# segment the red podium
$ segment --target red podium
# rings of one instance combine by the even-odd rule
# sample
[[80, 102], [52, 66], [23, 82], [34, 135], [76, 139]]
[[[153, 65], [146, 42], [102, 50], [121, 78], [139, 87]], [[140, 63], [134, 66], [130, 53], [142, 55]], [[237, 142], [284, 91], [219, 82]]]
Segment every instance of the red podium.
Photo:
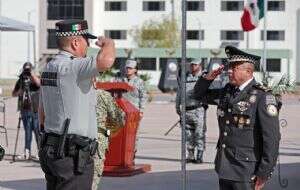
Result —
[[102, 89], [111, 92], [116, 101], [118, 105], [125, 113], [125, 126], [116, 131], [111, 134], [109, 142], [109, 148], [106, 154], [106, 159], [105, 159], [103, 175], [106, 176], [130, 176], [150, 171], [152, 167], [148, 164], [139, 164], [135, 165], [134, 161], [134, 157], [136, 134], [137, 130], [140, 121], [139, 110], [134, 107], [131, 103], [122, 97], [122, 93], [133, 90], [133, 87], [124, 82], [96, 82], [94, 86], [98, 89]]

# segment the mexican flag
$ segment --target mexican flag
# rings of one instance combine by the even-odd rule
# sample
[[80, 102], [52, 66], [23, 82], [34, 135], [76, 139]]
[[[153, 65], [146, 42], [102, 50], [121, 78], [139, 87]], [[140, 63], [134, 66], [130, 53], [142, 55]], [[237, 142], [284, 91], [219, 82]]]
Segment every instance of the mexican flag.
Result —
[[254, 29], [258, 26], [259, 22], [260, 19], [264, 17], [264, 0], [247, 0], [247, 2], [244, 8], [243, 14], [241, 18], [241, 22], [242, 28], [244, 31], [250, 31]]

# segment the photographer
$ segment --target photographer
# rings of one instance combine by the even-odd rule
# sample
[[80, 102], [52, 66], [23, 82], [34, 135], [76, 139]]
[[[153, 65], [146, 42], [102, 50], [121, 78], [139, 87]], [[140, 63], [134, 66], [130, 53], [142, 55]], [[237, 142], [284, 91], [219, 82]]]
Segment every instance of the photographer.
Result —
[[38, 123], [38, 109], [39, 97], [40, 79], [33, 73], [32, 68], [32, 63], [26, 62], [23, 66], [23, 70], [16, 84], [12, 93], [12, 96], [16, 97], [17, 96], [19, 97], [18, 104], [18, 109], [21, 113], [21, 116], [25, 132], [25, 140], [24, 159], [32, 159], [31, 148], [32, 136], [32, 132], [34, 132], [36, 140], [38, 144], [38, 137], [39, 132]]

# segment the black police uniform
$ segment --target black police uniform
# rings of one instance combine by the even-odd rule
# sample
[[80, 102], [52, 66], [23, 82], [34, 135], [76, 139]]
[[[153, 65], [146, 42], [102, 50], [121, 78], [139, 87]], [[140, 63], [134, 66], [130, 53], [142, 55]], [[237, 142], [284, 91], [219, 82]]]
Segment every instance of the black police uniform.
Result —
[[[41, 149], [39, 153], [41, 167], [45, 174], [48, 190], [90, 190], [92, 185], [94, 170], [93, 156], [97, 149], [97, 131], [95, 107], [96, 103], [96, 93], [92, 85], [91, 79], [98, 74], [95, 58], [91, 57], [76, 57], [68, 52], [62, 50], [44, 67], [41, 77], [41, 100], [40, 102], [45, 114], [45, 136], [42, 138]], [[81, 35], [86, 38], [97, 38], [87, 32], [88, 27], [86, 21], [76, 20], [69, 20], [56, 23], [56, 36], [60, 38], [71, 36], [77, 36]]]
[[[206, 101], [210, 104], [216, 104], [218, 107], [217, 113], [219, 126], [219, 137], [217, 145], [217, 152], [215, 160], [215, 169], [219, 177], [219, 185], [221, 190], [249, 190], [254, 188], [254, 176], [270, 178], [278, 157], [280, 134], [279, 130], [278, 109], [278, 103], [276, 99], [269, 90], [259, 84], [253, 79], [242, 91], [238, 92], [237, 88], [230, 84], [221, 89], [208, 89], [212, 81], [207, 80], [200, 78], [197, 82], [194, 89], [196, 97]], [[255, 64], [259, 62], [260, 57], [245, 53], [233, 47], [230, 46], [225, 48], [226, 53], [229, 58], [229, 63], [246, 61]]]

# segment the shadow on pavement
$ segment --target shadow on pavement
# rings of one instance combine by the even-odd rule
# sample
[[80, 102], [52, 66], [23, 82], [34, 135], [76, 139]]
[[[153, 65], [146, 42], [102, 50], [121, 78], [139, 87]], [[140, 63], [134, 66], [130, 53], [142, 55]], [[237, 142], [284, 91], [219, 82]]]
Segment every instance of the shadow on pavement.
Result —
[[[99, 189], [104, 190], [172, 190], [182, 190], [182, 173], [179, 171], [170, 171], [164, 172], [148, 173], [130, 177], [105, 177], [102, 179], [102, 183]], [[187, 184], [187, 190], [218, 190], [218, 181], [217, 176], [213, 169], [208, 170], [196, 170], [188, 171], [187, 174], [188, 183]], [[45, 182], [43, 178], [38, 179], [19, 180], [11, 181], [0, 181], [0, 189], [32, 190], [41, 190], [45, 189]], [[294, 190], [299, 189], [300, 183], [300, 163], [293, 163], [291, 164], [281, 164], [281, 170], [282, 178], [288, 179], [288, 186], [285, 190]], [[268, 183], [264, 189], [265, 190], [279, 190], [284, 189], [279, 186], [278, 176], [278, 172], [277, 167], [274, 175]]]
[[24, 180], [10, 181], [6, 181], [4, 182], [0, 180], [0, 189], [3, 190], [7, 189], [22, 190], [44, 190], [45, 188], [45, 183], [44, 179], [40, 178], [42, 179], [32, 179]]
[[[101, 190], [141, 190], [139, 189], [148, 190], [181, 190], [182, 188], [181, 171], [172, 171], [170, 172], [164, 172], [148, 173], [130, 177], [104, 177], [101, 186]], [[218, 181], [216, 173], [212, 170], [195, 170], [193, 171], [188, 171], [187, 174], [188, 183], [187, 184], [187, 190], [218, 190]], [[288, 179], [288, 186], [285, 190], [294, 190], [299, 189], [300, 183], [300, 163], [294, 163], [290, 164], [281, 164], [281, 177]], [[281, 190], [278, 179], [278, 167], [276, 170], [271, 180], [267, 184], [264, 190]]]

